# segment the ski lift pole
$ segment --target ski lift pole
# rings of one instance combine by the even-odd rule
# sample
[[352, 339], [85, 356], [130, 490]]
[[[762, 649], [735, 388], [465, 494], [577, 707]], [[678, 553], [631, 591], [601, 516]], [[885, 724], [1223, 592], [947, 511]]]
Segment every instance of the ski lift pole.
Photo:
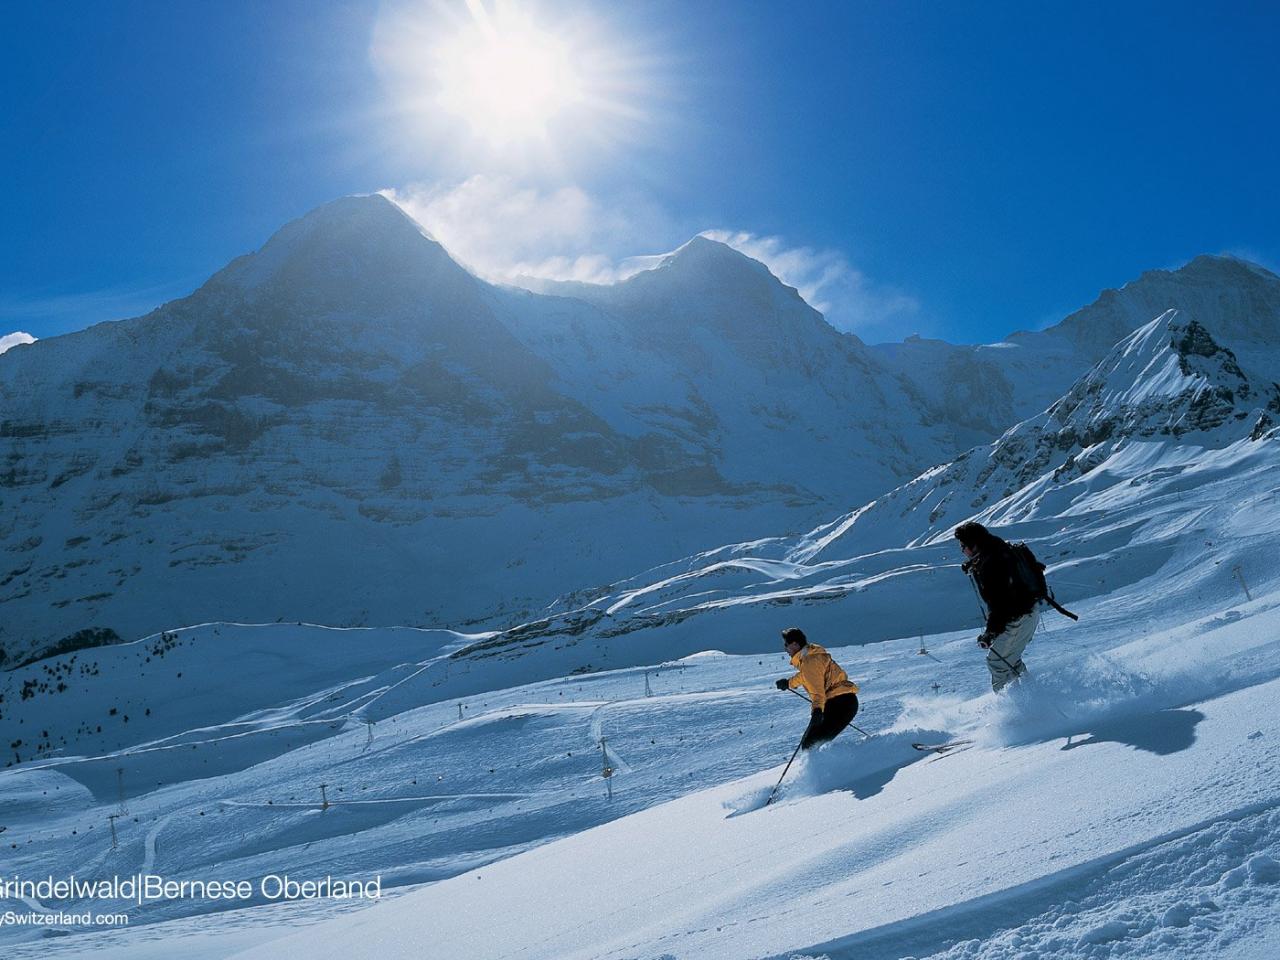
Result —
[[931, 652], [927, 648], [924, 641], [923, 635], [920, 635], [920, 647], [916, 652], [917, 655], [923, 655], [931, 658], [940, 663], [943, 662]]
[[1246, 596], [1249, 601], [1252, 601], [1252, 597], [1242, 571], [1242, 565], [1238, 563], [1231, 569], [1241, 584]]
[[772, 803], [791, 765], [798, 754], [803, 744], [803, 737], [802, 737], [786, 766], [776, 785], [771, 792], [769, 797], [766, 802], [766, 807]]
[[600, 746], [602, 753], [602, 777], [606, 778], [610, 778], [614, 772], [612, 767], [609, 765], [606, 744], [606, 738], [600, 738]]
[[[863, 735], [865, 739], [869, 739], [873, 736], [851, 722], [847, 725]], [[812, 703], [809, 697], [806, 696], [798, 691], [789, 688], [791, 692], [807, 702]]]

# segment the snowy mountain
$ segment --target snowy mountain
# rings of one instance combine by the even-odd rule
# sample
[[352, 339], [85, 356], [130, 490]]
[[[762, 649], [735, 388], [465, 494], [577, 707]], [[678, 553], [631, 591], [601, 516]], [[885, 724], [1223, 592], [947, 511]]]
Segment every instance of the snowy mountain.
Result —
[[[1234, 257], [1202, 255], [1175, 270], [1154, 270], [1143, 273], [1138, 279], [1117, 290], [1106, 290], [1094, 303], [1074, 313], [1044, 333], [1073, 341], [1085, 353], [1097, 356], [1115, 342], [1166, 309], [1175, 308], [1210, 325], [1216, 333], [1245, 359], [1274, 367], [1276, 356], [1275, 322], [1280, 313], [1280, 278], [1261, 266]], [[1012, 339], [1035, 340], [1038, 334], [1016, 334]]]
[[949, 465], [931, 471], [840, 522], [841, 535], [866, 536], [878, 525], [892, 542], [922, 542], [948, 533], [957, 523], [974, 516], [986, 523], [1002, 526], [1046, 516], [1080, 513], [1077, 504], [1126, 478], [1135, 489], [1158, 479], [1177, 477], [1194, 457], [1276, 439], [1276, 417], [1280, 412], [1280, 366], [1252, 379], [1242, 371], [1232, 351], [1220, 345], [1202, 324], [1170, 309], [1124, 339], [1094, 368], [1042, 414], [1015, 426], [991, 446], [975, 448]]
[[[698, 236], [648, 269], [612, 286], [577, 283], [542, 284], [542, 289], [557, 296], [520, 296], [502, 316], [514, 335], [553, 366], [575, 398], [592, 408], [621, 433], [674, 436], [685, 449], [662, 452], [663, 459], [701, 464], [695, 473], [670, 479], [700, 493], [751, 489], [804, 505], [846, 502], [853, 491], [879, 492], [904, 473], [952, 455], [958, 449], [951, 425], [927, 422], [894, 378], [887, 376], [858, 337], [836, 331], [791, 288], [780, 283], [764, 265], [719, 242]], [[582, 304], [597, 308], [584, 315]]]
[[1257, 371], [1280, 369], [1277, 334], [1280, 329], [1280, 279], [1264, 268], [1231, 256], [1199, 256], [1177, 270], [1151, 270], [1118, 289], [1105, 290], [1094, 302], [1041, 332], [1015, 332], [999, 344], [965, 346], [914, 337], [901, 343], [876, 345], [870, 350], [935, 417], [948, 418], [967, 428], [971, 445], [985, 443], [1013, 423], [1038, 414], [1063, 394], [1075, 379], [1099, 361], [1122, 339], [1171, 308], [1212, 328], [1219, 341], [1234, 352], [1242, 366]]
[[559, 296], [493, 286], [472, 276], [391, 201], [373, 195], [337, 200], [282, 228], [260, 251], [235, 260], [192, 295], [140, 317], [14, 347], [0, 358], [0, 605], [0, 647], [11, 664], [55, 643], [143, 636], [169, 627], [218, 619], [455, 626], [484, 619], [507, 626], [556, 597], [757, 529], [805, 529], [822, 516], [895, 485], [957, 452], [955, 430], [926, 418], [856, 338], [838, 333], [760, 263], [701, 237], [623, 283]]
[[[106, 324], [10, 350], [0, 363], [6, 547], [3, 642], [11, 659], [86, 627], [112, 628], [128, 639], [161, 622], [196, 622], [219, 611], [268, 620], [317, 612], [335, 622], [360, 621], [377, 601], [391, 605], [383, 615], [405, 622], [426, 622], [443, 603], [430, 564], [463, 565], [475, 557], [413, 548], [425, 538], [407, 527], [430, 513], [465, 512], [460, 500], [487, 501], [483, 468], [452, 482], [459, 458], [484, 464], [537, 430], [570, 434], [591, 421], [590, 414], [548, 386], [553, 374], [509, 335], [484, 302], [484, 288], [388, 201], [349, 197], [280, 230], [260, 252], [233, 262], [192, 295], [138, 319]], [[474, 509], [473, 537], [493, 536], [491, 507]]]
[[237, 259], [192, 295], [142, 317], [13, 347], [0, 359], [0, 495], [7, 510], [0, 531], [0, 647], [10, 665], [53, 645], [139, 637], [178, 625], [221, 619], [502, 627], [532, 617], [563, 593], [551, 612], [574, 608], [586, 592], [707, 545], [805, 529], [851, 504], [868, 500], [1047, 407], [1105, 353], [1101, 339], [1173, 308], [1209, 324], [1256, 390], [1266, 389], [1256, 370], [1275, 369], [1280, 280], [1260, 268], [1227, 258], [1199, 258], [1178, 271], [1149, 273], [1051, 329], [982, 348], [921, 341], [871, 348], [833, 328], [760, 263], [702, 236], [617, 285], [542, 284], [543, 293], [486, 284], [473, 276], [392, 203], [374, 195], [338, 200], [281, 229], [259, 252]]

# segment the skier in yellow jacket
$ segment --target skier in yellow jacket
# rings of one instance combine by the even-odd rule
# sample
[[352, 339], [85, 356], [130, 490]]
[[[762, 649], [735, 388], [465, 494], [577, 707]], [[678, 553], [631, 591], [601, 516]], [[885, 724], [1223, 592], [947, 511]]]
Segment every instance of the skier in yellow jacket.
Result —
[[820, 645], [809, 643], [803, 631], [794, 626], [782, 631], [782, 638], [791, 663], [799, 671], [795, 676], [779, 679], [775, 685], [782, 691], [803, 687], [808, 691], [812, 707], [811, 720], [800, 746], [806, 750], [817, 744], [833, 739], [851, 723], [858, 710], [857, 686], [849, 680], [845, 672]]

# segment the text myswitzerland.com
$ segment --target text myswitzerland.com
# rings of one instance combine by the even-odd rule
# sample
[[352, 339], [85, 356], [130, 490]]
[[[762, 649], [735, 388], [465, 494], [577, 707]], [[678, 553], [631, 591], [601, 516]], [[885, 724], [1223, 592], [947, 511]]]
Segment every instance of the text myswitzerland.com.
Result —
[[57, 927], [76, 926], [126, 926], [129, 922], [129, 915], [122, 913], [95, 913], [91, 912], [75, 913], [59, 912], [47, 913], [31, 911], [24, 913], [7, 911], [0, 913], [0, 927], [11, 926], [53, 926]]
[[[286, 875], [269, 874], [256, 880], [205, 879], [171, 880], [159, 875], [138, 873], [133, 875], [94, 879], [82, 879], [73, 874], [63, 878], [49, 876], [42, 878], [0, 878], [0, 898], [75, 902], [90, 900], [130, 901], [140, 906], [151, 902], [187, 899], [261, 901], [332, 899], [378, 899], [381, 895], [381, 876], [360, 880], [325, 877], [318, 879], [297, 880]], [[0, 914], [0, 923], [4, 922], [5, 914]]]

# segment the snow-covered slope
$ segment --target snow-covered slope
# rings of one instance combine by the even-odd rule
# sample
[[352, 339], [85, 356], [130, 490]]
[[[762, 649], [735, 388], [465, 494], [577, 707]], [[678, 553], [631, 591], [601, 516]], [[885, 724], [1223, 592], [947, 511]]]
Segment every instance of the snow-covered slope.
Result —
[[[997, 738], [938, 763], [920, 762], [905, 743], [909, 730], [863, 743], [848, 740], [809, 759], [778, 806], [753, 810], [781, 767], [665, 805], [438, 884], [413, 895], [237, 955], [244, 959], [280, 956], [412, 958], [428, 943], [440, 956], [563, 960], [650, 957], [726, 958], [816, 956], [836, 958], [967, 957], [1268, 957], [1280, 943], [1280, 798], [1275, 787], [1280, 681], [1272, 680], [1238, 691], [1199, 697], [1166, 689], [1145, 700], [1112, 688], [1101, 715], [1073, 717], [1010, 742]], [[1047, 705], [1026, 688], [992, 711], [1011, 735], [1024, 711], [1041, 720]], [[1062, 689], [1058, 703], [1079, 707]]]
[[[491, 635], [405, 628], [332, 628], [298, 624], [212, 624], [166, 632], [134, 642], [81, 651], [9, 671], [0, 690], [0, 721], [9, 749], [6, 767], [27, 759], [74, 752], [118, 752], [145, 742], [152, 748], [186, 742], [193, 716], [210, 730], [236, 721], [244, 734], [262, 727], [277, 732], [285, 728], [276, 709], [282, 702], [291, 703], [289, 715], [295, 722], [321, 722], [379, 715], [373, 704], [408, 677], [459, 648]], [[405, 662], [414, 666], [403, 676], [387, 670]]]
[[[979, 621], [952, 566], [904, 591], [893, 576], [870, 580], [843, 602], [795, 591], [781, 608], [757, 602], [749, 618], [691, 617], [705, 652], [753, 644], [753, 653], [705, 653], [495, 689], [482, 678], [485, 660], [458, 655], [493, 638], [338, 630], [305, 681], [254, 664], [273, 651], [295, 662], [322, 639], [318, 627], [209, 625], [179, 632], [153, 674], [140, 644], [96, 650], [97, 674], [70, 671], [73, 690], [5, 701], [4, 732], [101, 710], [95, 686], [138, 704], [163, 702], [154, 731], [104, 715], [124, 750], [59, 754], [0, 771], [7, 874], [103, 877], [143, 870], [171, 878], [382, 877], [383, 902], [322, 901], [281, 906], [256, 895], [235, 910], [199, 897], [137, 905], [98, 903], [131, 914], [130, 928], [31, 943], [32, 929], [0, 928], [5, 957], [232, 957], [397, 958], [778, 957], [887, 958], [1269, 957], [1277, 942], [1280, 844], [1276, 760], [1280, 591], [1275, 443], [1242, 441], [1183, 472], [1177, 485], [1115, 505], [1109, 524], [1064, 525], [1051, 576], [1084, 617], [1080, 625], [1049, 618], [1027, 652], [1032, 678], [995, 699], [973, 641]], [[862, 688], [864, 741], [853, 731], [792, 767], [777, 805], [761, 808], [806, 720], [807, 707], [771, 686], [787, 670], [776, 629], [795, 621], [828, 645]], [[951, 630], [849, 646], [850, 630], [879, 620], [884, 629], [924, 601], [943, 608]], [[224, 691], [220, 659], [246, 664], [245, 698], [216, 714], [189, 683]], [[910, 741], [970, 736], [973, 747], [939, 760], [914, 752]], [[785, 564], [751, 564], [783, 597]], [[666, 631], [676, 649], [693, 642], [673, 624]], [[884, 591], [897, 601], [885, 615], [874, 598]]]

